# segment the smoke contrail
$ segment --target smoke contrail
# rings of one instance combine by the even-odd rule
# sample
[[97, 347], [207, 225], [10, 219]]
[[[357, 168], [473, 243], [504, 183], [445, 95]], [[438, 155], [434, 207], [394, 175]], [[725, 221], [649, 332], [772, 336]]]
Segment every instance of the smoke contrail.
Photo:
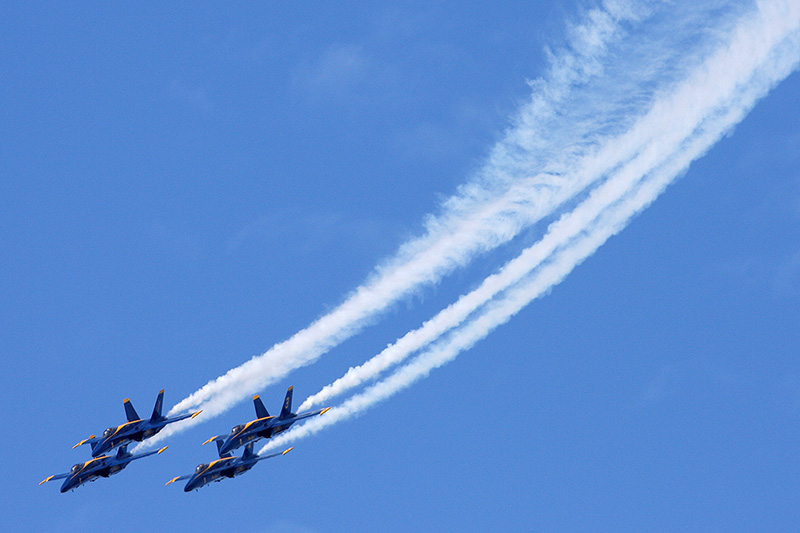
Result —
[[[363, 364], [349, 369], [346, 374], [307, 399], [299, 409], [304, 410], [360, 385], [422, 348], [462, 322], [479, 307], [527, 275], [559, 247], [573, 238], [612, 201], [622, 182], [638, 179], [676, 155], [682, 144], [708, 126], [706, 122], [714, 120], [714, 113], [736, 108], [736, 103], [727, 101], [739, 85], [745, 83], [762, 59], [756, 52], [747, 55], [752, 61], [742, 60], [728, 52], [714, 56], [676, 88], [668, 98], [663, 98], [622, 137], [639, 140], [654, 130], [654, 125], [663, 124], [664, 126], [641, 147], [639, 155], [617, 171], [618, 179], [611, 179], [591, 193], [591, 201], [585, 202], [567, 217], [552, 225], [545, 237], [508, 264], [498, 273], [489, 277], [476, 289], [442, 311], [418, 329], [411, 331]], [[712, 92], [704, 79], [718, 80]], [[613, 145], [627, 145], [623, 139]], [[737, 61], [740, 69], [731, 71]]]
[[[653, 150], [653, 140], [667, 122], [639, 121], [637, 127], [630, 127], [657, 95], [685, 75], [686, 66], [696, 62], [711, 39], [693, 17], [705, 23], [714, 6], [672, 6], [670, 13], [635, 8], [635, 3], [608, 0], [602, 8], [587, 12], [585, 22], [572, 28], [568, 49], [553, 54], [547, 77], [533, 84], [535, 97], [522, 110], [504, 139], [494, 148], [488, 162], [476, 178], [443, 206], [443, 214], [426, 221], [427, 235], [404, 245], [394, 259], [381, 267], [341, 305], [289, 339], [208, 384], [175, 406], [170, 413], [202, 407], [206, 416], [218, 414], [296, 368], [314, 361], [318, 356], [361, 330], [397, 299], [469, 262], [475, 255], [509, 241], [524, 228], [568, 205], [570, 199], [639, 156], [642, 149]], [[180, 429], [177, 424], [147, 442], [151, 444]], [[687, 55], [678, 44], [691, 36], [692, 55]], [[647, 21], [644, 28], [655, 35], [639, 34], [631, 38], [640, 21]]]
[[[683, 106], [694, 107], [693, 88], [699, 83], [703, 92], [714, 95], [717, 105], [701, 113], [703, 119], [682, 139], [677, 135], [671, 157], [651, 159], [651, 154], [643, 153], [641, 163], [656, 162], [643, 172], [635, 160], [605, 184], [580, 206], [553, 225], [541, 243], [561, 232], [561, 244], [543, 266], [498, 298], [488, 303], [475, 318], [389, 377], [346, 401], [326, 414], [270, 442], [262, 451], [293, 441], [350, 417], [405, 388], [425, 376], [433, 369], [446, 363], [512, 317], [531, 301], [549, 290], [614, 234], [624, 228], [632, 217], [650, 204], [674, 178], [744, 117], [748, 110], [776, 84], [791, 73], [800, 61], [800, 1], [759, 3], [757, 13], [741, 22], [732, 32], [732, 37], [704, 62], [668, 102], [660, 102], [653, 109], [658, 114], [673, 113]], [[601, 198], [605, 199], [605, 208], [595, 209], [602, 204]]]
[[[204, 419], [222, 411], [298, 367], [306, 364], [359, 331], [396, 300], [469, 262], [474, 256], [509, 241], [523, 229], [549, 215], [626, 158], [634, 157], [638, 144], [609, 146], [607, 140], [627, 127], [631, 114], [644, 107], [658, 77], [666, 77], [653, 64], [669, 65], [675, 58], [667, 54], [646, 58], [634, 56], [630, 43], [619, 46], [627, 31], [624, 27], [647, 15], [645, 8], [633, 9], [628, 2], [608, 0], [602, 9], [588, 11], [584, 23], [572, 27], [567, 49], [551, 54], [551, 65], [545, 78], [531, 84], [535, 91], [531, 102], [523, 107], [504, 139], [494, 148], [486, 165], [474, 180], [443, 205], [443, 213], [426, 221], [427, 234], [404, 245], [393, 259], [382, 266], [340, 306], [284, 342], [214, 380], [175, 406], [170, 413], [199, 408], [204, 409]], [[616, 91], [607, 91], [612, 77], [602, 66], [621, 61], [627, 64], [625, 71], [612, 73]], [[176, 426], [166, 429], [152, 441], [161, 439], [182, 428]]]

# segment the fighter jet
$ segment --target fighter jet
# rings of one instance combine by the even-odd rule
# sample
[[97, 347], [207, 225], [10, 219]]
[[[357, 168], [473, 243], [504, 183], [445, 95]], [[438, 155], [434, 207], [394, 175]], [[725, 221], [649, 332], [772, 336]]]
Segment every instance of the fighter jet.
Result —
[[188, 418], [194, 418], [203, 411], [199, 411], [170, 418], [161, 415], [162, 411], [164, 388], [159, 393], [151, 416], [149, 420], [140, 419], [129, 399], [123, 401], [128, 422], [119, 426], [107, 428], [99, 438], [92, 435], [76, 444], [73, 449], [85, 444], [90, 444], [92, 457], [98, 457], [119, 446], [128, 444], [133, 441], [140, 442], [154, 435], [160, 431], [168, 424]]
[[[241, 424], [232, 428], [231, 432], [220, 447], [220, 453], [227, 453], [241, 446], [262, 438], [270, 438], [287, 429], [296, 421], [313, 416], [323, 414], [328, 411], [331, 407], [299, 414], [291, 412], [293, 388], [289, 386], [282, 409], [278, 417], [270, 416], [258, 395], [253, 398], [257, 418], [245, 424]], [[207, 440], [204, 444], [223, 437], [218, 435]]]
[[232, 478], [250, 470], [259, 461], [288, 453], [294, 448], [289, 448], [283, 451], [263, 456], [253, 453], [254, 442], [247, 444], [242, 457], [237, 457], [221, 452], [224, 440], [221, 437], [214, 439], [217, 443], [220, 458], [210, 463], [198, 465], [193, 474], [175, 477], [166, 483], [166, 485], [180, 480], [189, 479], [184, 488], [185, 493], [196, 490], [211, 482], [218, 482], [226, 478]]
[[51, 480], [66, 478], [60, 489], [62, 493], [72, 490], [85, 483], [94, 481], [101, 477], [108, 477], [117, 473], [126, 468], [131, 461], [155, 454], [159, 454], [166, 450], [166, 446], [156, 451], [134, 454], [127, 452], [127, 445], [122, 445], [114, 456], [103, 456], [92, 459], [84, 463], [75, 464], [68, 473], [49, 476], [39, 483], [40, 485]]

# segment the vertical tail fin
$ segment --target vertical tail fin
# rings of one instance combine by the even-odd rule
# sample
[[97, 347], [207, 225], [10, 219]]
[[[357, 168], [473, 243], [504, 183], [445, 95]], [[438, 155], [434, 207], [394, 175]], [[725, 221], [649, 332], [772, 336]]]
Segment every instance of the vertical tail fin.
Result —
[[250, 459], [258, 455], [253, 452], [254, 444], [254, 442], [249, 442], [245, 447], [244, 453], [243, 454], [242, 459]]
[[254, 395], [253, 400], [254, 404], [257, 418], [265, 418], [270, 416], [262, 401], [258, 395]]
[[118, 449], [118, 451], [116, 457], [118, 459], [122, 459], [129, 455], [130, 455], [127, 451], [127, 444], [122, 446]]
[[218, 435], [210, 438], [203, 443], [204, 445], [212, 441], [215, 442], [218, 450], [218, 454], [221, 459], [230, 457], [233, 455], [230, 453], [222, 453], [222, 448], [224, 444], [225, 440], [223, 437]]
[[151, 417], [151, 421], [154, 422], [159, 420], [163, 418], [162, 415], [163, 399], [164, 393], [164, 389], [161, 389], [157, 397]]
[[293, 386], [290, 386], [287, 391], [280, 415], [280, 418], [286, 418], [292, 415], [291, 407], [292, 409], [292, 404]]
[[139, 420], [139, 417], [132, 404], [127, 397], [123, 402], [127, 419], [129, 422]]
[[222, 447], [224, 443], [224, 439], [218, 439], [217, 438], [216, 443], [218, 450], [218, 454], [220, 458], [224, 458], [231, 457], [231, 453], [222, 453]]

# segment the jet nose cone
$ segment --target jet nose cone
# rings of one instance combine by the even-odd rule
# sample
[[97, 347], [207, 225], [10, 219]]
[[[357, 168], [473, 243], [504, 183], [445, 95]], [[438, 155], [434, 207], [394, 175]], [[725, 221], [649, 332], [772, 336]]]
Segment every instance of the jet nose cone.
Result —
[[73, 479], [67, 478], [61, 487], [60, 492], [63, 493], [67, 492], [75, 488], [76, 484], [75, 480]]

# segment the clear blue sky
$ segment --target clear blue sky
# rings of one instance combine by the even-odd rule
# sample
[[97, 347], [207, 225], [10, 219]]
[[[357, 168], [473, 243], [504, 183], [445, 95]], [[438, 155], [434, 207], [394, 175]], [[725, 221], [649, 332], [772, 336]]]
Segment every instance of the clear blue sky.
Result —
[[[128, 396], [141, 414], [149, 413], [158, 390], [165, 387], [167, 407], [222, 373], [292, 335], [338, 303], [405, 240], [421, 232], [423, 220], [478, 168], [547, 64], [544, 49], [563, 42], [565, 21], [577, 18], [578, 3], [564, 0], [523, 7], [516, 2], [299, 4], [25, 3], [0, 7], [1, 139], [0, 146], [2, 376], [3, 525], [11, 530], [122, 531], [229, 528], [291, 532], [447, 530], [789, 530], [800, 524], [800, 326], [800, 76], [792, 74], [647, 210], [543, 298], [432, 376], [362, 415], [303, 441], [287, 456], [263, 462], [246, 475], [188, 494], [165, 481], [215, 457], [203, 440], [253, 416], [249, 402], [170, 440], [168, 452], [134, 463], [122, 474], [61, 495], [55, 482], [39, 487], [38, 481], [89, 457], [87, 448], [70, 449], [79, 440], [125, 420], [121, 401]], [[270, 410], [278, 408], [286, 387], [294, 384], [298, 402], [437, 312], [501, 264], [507, 251], [491, 254], [391, 309], [380, 322], [260, 394]]]

